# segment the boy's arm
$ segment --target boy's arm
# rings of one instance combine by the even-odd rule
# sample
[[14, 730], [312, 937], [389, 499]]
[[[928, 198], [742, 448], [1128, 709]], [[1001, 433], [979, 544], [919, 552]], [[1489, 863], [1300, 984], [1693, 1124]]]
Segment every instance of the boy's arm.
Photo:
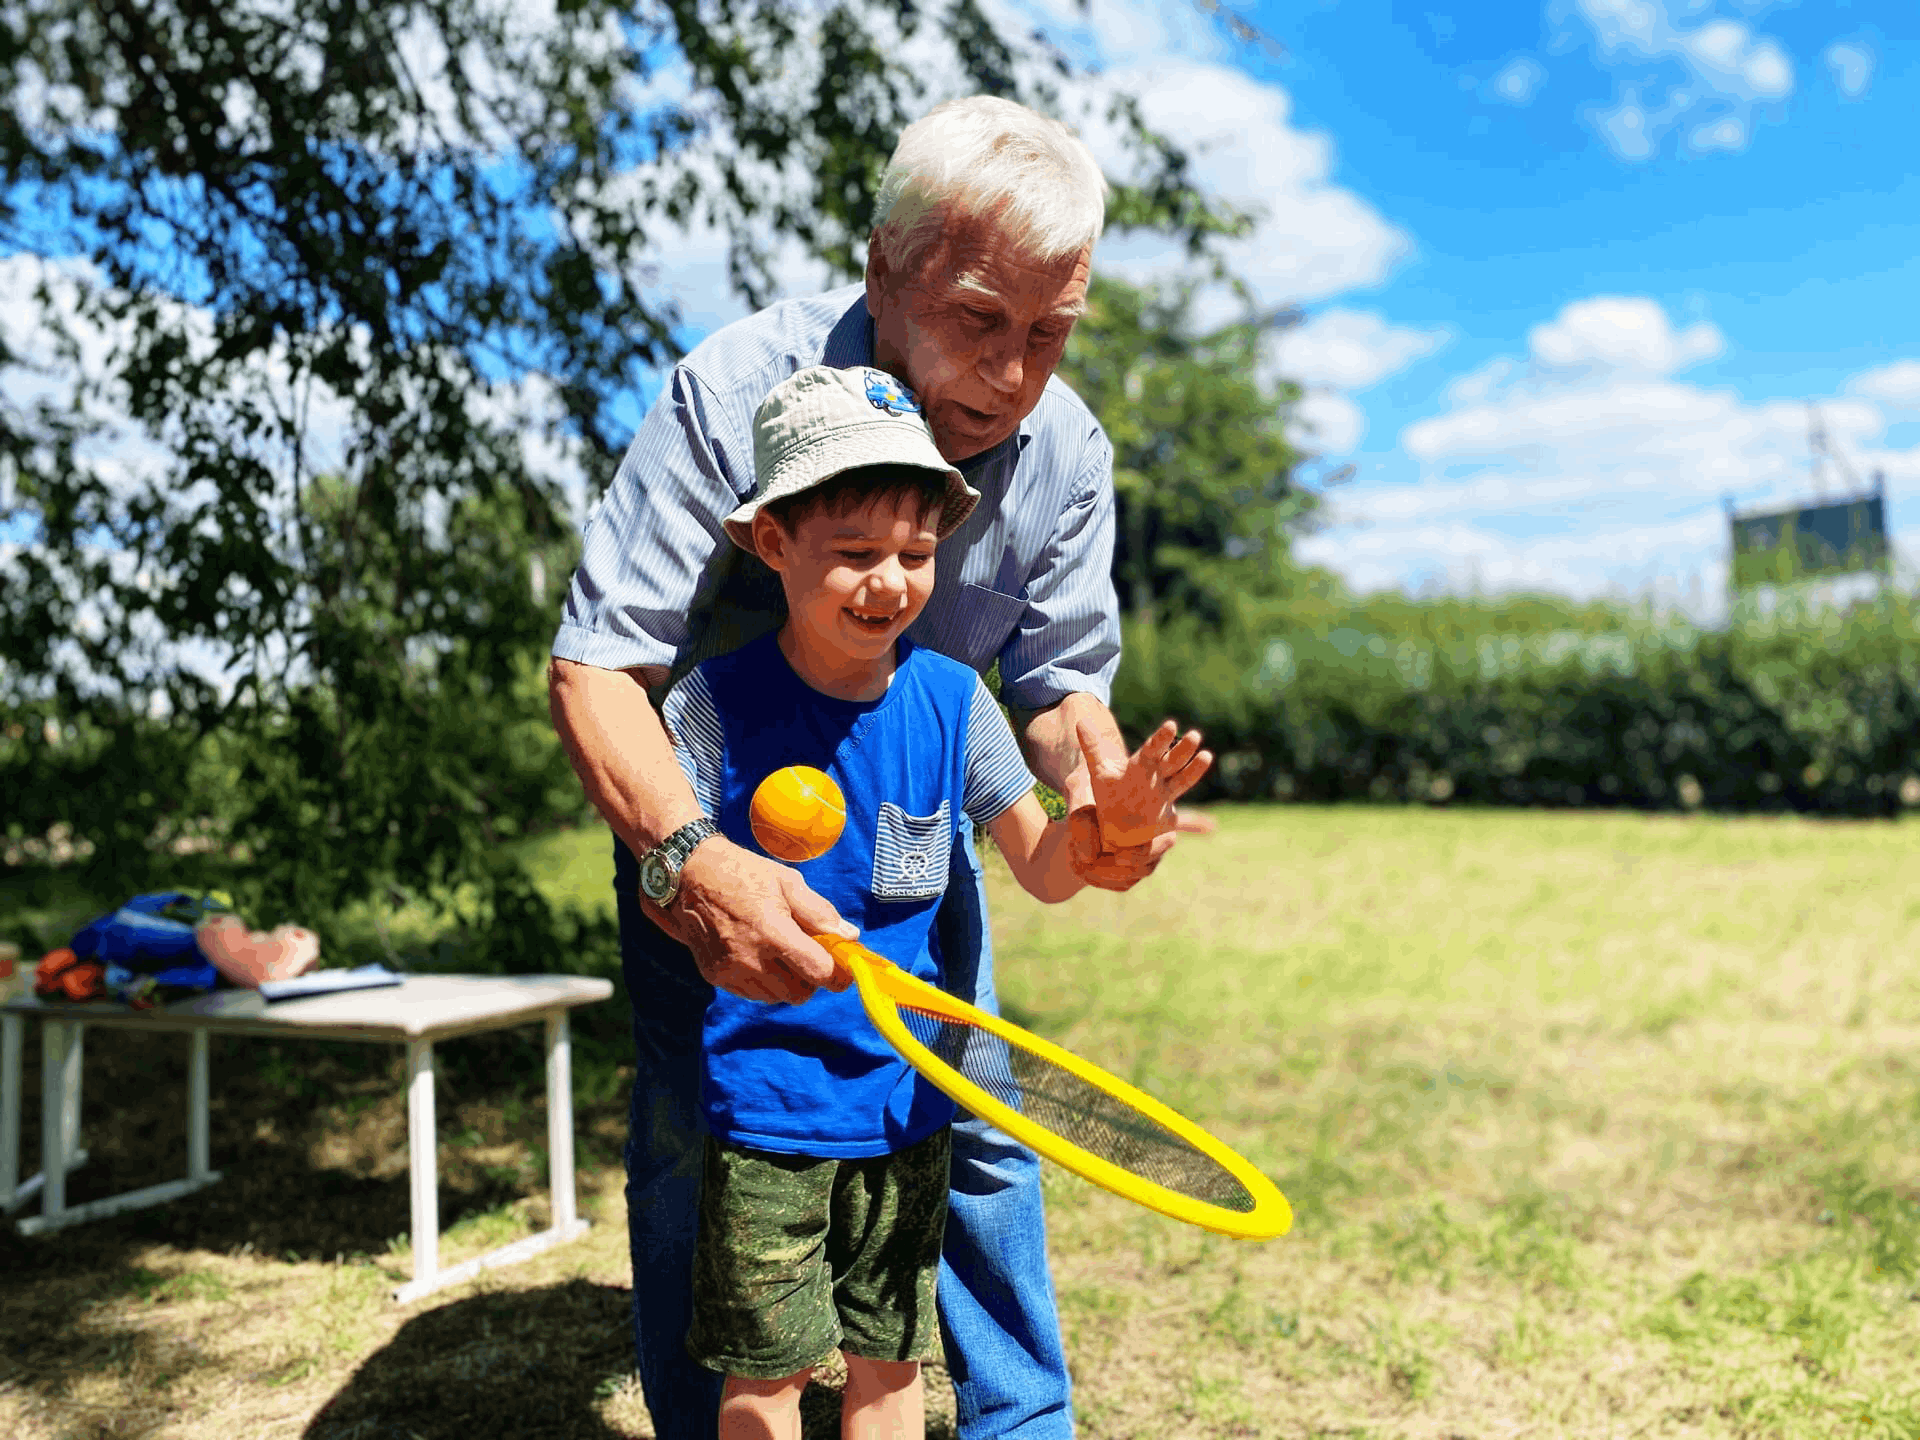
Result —
[[1064, 821], [1051, 821], [1037, 797], [1030, 793], [987, 824], [987, 828], [1020, 885], [1037, 899], [1049, 904], [1067, 900], [1086, 885], [1074, 864], [1070, 826]]
[[1051, 824], [1034, 791], [1034, 777], [1024, 762], [1008, 721], [984, 683], [977, 680], [968, 719], [966, 781], [962, 804], [976, 828], [991, 834], [1023, 888], [1048, 904], [1064, 900], [1082, 888], [1085, 882], [1075, 869], [1071, 829], [1065, 822]]

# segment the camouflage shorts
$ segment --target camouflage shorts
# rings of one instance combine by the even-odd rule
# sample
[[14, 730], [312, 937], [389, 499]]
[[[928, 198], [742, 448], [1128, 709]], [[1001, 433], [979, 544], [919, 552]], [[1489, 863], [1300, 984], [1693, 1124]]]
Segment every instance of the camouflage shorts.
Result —
[[779, 1379], [820, 1363], [837, 1349], [880, 1361], [928, 1360], [936, 1356], [935, 1286], [948, 1201], [950, 1138], [946, 1130], [891, 1156], [839, 1160], [779, 1154], [707, 1142], [688, 1351], [702, 1366], [747, 1378]]

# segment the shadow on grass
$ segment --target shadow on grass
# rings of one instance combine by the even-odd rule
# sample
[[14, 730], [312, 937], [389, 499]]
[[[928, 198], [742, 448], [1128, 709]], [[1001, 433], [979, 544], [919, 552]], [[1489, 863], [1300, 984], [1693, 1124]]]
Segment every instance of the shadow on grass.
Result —
[[[579, 1280], [550, 1287], [479, 1295], [439, 1306], [410, 1320], [323, 1406], [303, 1432], [305, 1440], [381, 1440], [398, 1435], [423, 1440], [624, 1440], [637, 1432], [611, 1426], [599, 1403], [631, 1367], [630, 1291]], [[832, 1440], [839, 1435], [839, 1390], [817, 1384], [810, 1386], [802, 1403], [804, 1440]], [[934, 1418], [927, 1430], [928, 1440], [955, 1440], [950, 1422]]]
[[409, 1436], [425, 1440], [621, 1440], [598, 1412], [597, 1400], [608, 1380], [630, 1369], [629, 1291], [577, 1280], [546, 1288], [483, 1294], [441, 1305], [409, 1320], [323, 1407], [303, 1431], [308, 1440], [376, 1440], [380, 1437]]
[[[223, 1179], [209, 1189], [169, 1204], [27, 1241], [0, 1227], [0, 1269], [14, 1277], [110, 1262], [111, 1251], [155, 1244], [294, 1259], [381, 1258], [410, 1231], [402, 1061], [398, 1047], [303, 1041], [295, 1043], [217, 1036], [211, 1044], [210, 1156]], [[506, 1150], [545, 1147], [544, 1088], [536, 1039], [488, 1035], [443, 1045], [438, 1088], [441, 1229], [546, 1188], [545, 1163], [499, 1164]], [[181, 1177], [186, 1165], [186, 1040], [182, 1034], [97, 1027], [87, 1030], [81, 1132], [90, 1159], [67, 1180], [69, 1205]], [[23, 1075], [21, 1169], [32, 1174], [40, 1163], [39, 1034], [29, 1026]], [[613, 1101], [575, 1107], [582, 1165], [605, 1162], [604, 1122], [626, 1107]], [[495, 1164], [470, 1159], [473, 1146], [494, 1158]]]
[[[0, 1222], [0, 1379], [68, 1435], [135, 1435], [169, 1421], [163, 1395], [169, 1379], [223, 1363], [201, 1351], [190, 1328], [117, 1317], [115, 1305], [131, 1297], [151, 1305], [226, 1298], [219, 1270], [153, 1247], [298, 1260], [369, 1257], [402, 1276], [408, 1261], [388, 1252], [410, 1229], [404, 1096], [396, 1047], [215, 1038], [211, 1048], [211, 1159], [224, 1178], [209, 1189], [162, 1206], [29, 1238]], [[441, 1093], [440, 1194], [442, 1229], [529, 1197], [545, 1205], [545, 1121], [537, 1036], [518, 1048], [504, 1036], [481, 1036], [440, 1047], [463, 1062]], [[185, 1172], [187, 1044], [183, 1035], [99, 1028], [87, 1031], [81, 1141], [91, 1158], [67, 1180], [70, 1205], [177, 1178]], [[23, 1075], [22, 1170], [39, 1169], [39, 1027], [29, 1026]], [[582, 1165], [605, 1163], [592, 1128], [624, 1127], [625, 1103], [610, 1101], [575, 1112]], [[611, 1350], [594, 1380], [632, 1368], [624, 1322], [608, 1324]], [[75, 1397], [100, 1378], [117, 1379], [128, 1407], [84, 1405]], [[617, 1292], [609, 1313], [624, 1314], [624, 1292]], [[35, 1212], [37, 1198], [8, 1220]]]

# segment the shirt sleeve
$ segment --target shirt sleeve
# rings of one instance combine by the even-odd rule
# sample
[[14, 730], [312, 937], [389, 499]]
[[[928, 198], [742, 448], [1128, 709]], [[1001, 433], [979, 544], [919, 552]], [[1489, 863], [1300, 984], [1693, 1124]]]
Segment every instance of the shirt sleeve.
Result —
[[977, 828], [986, 826], [1034, 790], [1035, 780], [1026, 765], [1005, 716], [984, 682], [976, 679], [976, 689], [969, 709], [965, 778], [962, 808]]
[[703, 670], [696, 668], [683, 677], [668, 695], [662, 707], [663, 720], [674, 745], [675, 755], [705, 815], [717, 819], [722, 804], [725, 747], [724, 732]]
[[1003, 697], [1012, 708], [1034, 712], [1056, 703], [1070, 693], [1086, 692], [1107, 703], [1120, 656], [1120, 630], [1117, 597], [1111, 579], [1115, 526], [1111, 443], [1096, 427], [1086, 464], [1049, 542], [1026, 581], [1027, 609], [999, 655]]
[[684, 365], [676, 367], [643, 423], [583, 537], [583, 556], [573, 577], [552, 652], [555, 657], [610, 669], [672, 664], [690, 640], [689, 620], [710, 566], [728, 544], [720, 523], [752, 489], [752, 454], [733, 417], [724, 412], [698, 377]]

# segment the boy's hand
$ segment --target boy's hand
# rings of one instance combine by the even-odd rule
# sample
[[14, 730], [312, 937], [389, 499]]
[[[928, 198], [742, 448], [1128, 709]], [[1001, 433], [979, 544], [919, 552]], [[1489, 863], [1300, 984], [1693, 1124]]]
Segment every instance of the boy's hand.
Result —
[[1075, 729], [1085, 764], [1103, 849], [1116, 850], [1146, 845], [1176, 828], [1175, 802], [1203, 778], [1212, 763], [1212, 753], [1201, 749], [1201, 736], [1196, 729], [1181, 735], [1174, 721], [1169, 718], [1130, 756], [1123, 755], [1111, 737], [1082, 720]]
[[811, 935], [823, 933], [858, 939], [858, 930], [839, 916], [832, 905], [809, 888], [797, 871], [757, 855], [717, 835], [698, 846], [682, 868], [680, 890], [666, 912], [643, 900], [647, 913], [670, 934], [688, 946], [703, 977], [718, 988], [759, 1002], [798, 1004], [819, 988], [843, 991], [851, 981]]

